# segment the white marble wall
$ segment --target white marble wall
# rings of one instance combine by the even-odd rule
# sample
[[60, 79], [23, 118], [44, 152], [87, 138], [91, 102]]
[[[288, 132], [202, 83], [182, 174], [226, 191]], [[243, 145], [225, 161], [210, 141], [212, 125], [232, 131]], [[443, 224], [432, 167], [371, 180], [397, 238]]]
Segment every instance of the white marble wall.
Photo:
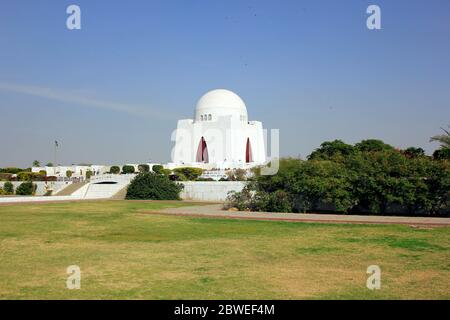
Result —
[[187, 182], [180, 182], [184, 185], [184, 189], [180, 195], [183, 200], [210, 201], [224, 202], [226, 199], [229, 191], [241, 191], [247, 182], [239, 181], [189, 181]]

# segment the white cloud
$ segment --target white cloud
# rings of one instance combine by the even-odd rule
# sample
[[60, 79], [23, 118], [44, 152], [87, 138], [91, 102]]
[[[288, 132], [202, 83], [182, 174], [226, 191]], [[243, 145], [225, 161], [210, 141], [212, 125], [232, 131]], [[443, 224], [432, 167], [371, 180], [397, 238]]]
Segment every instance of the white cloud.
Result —
[[10, 84], [0, 82], [0, 91], [4, 91], [29, 95], [42, 98], [58, 101], [65, 103], [78, 105], [82, 106], [128, 113], [136, 116], [163, 119], [176, 119], [176, 116], [170, 116], [165, 110], [164, 112], [146, 107], [138, 106], [134, 106], [127, 104], [101, 100], [72, 93], [67, 91], [55, 90], [50, 88], [26, 85]]

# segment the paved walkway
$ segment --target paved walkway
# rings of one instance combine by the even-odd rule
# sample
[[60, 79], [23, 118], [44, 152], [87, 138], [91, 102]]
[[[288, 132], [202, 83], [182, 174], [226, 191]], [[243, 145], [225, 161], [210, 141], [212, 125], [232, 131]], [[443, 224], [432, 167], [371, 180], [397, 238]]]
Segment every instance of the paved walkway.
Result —
[[416, 226], [450, 226], [450, 218], [409, 217], [385, 216], [377, 216], [322, 214], [304, 214], [282, 213], [248, 212], [235, 212], [222, 210], [222, 204], [216, 204], [212, 205], [193, 206], [187, 207], [169, 208], [147, 213], [154, 214], [160, 214], [175, 215], [197, 217], [225, 218], [236, 219], [262, 220], [277, 221], [307, 222], [326, 223], [341, 223], [364, 224], [398, 224]]

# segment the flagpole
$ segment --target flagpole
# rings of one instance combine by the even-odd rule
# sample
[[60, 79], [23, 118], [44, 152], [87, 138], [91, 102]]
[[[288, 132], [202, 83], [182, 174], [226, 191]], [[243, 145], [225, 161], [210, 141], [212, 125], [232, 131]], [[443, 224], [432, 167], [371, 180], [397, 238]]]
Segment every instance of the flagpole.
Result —
[[56, 168], [57, 164], [57, 150], [58, 144], [57, 140], [55, 140], [54, 145], [54, 165]]

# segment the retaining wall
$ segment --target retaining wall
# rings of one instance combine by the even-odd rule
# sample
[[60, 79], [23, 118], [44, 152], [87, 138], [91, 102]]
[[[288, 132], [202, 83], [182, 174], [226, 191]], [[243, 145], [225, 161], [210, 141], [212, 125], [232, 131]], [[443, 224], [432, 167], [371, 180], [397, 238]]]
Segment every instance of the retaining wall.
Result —
[[184, 189], [180, 195], [183, 200], [210, 201], [224, 202], [226, 199], [229, 191], [242, 191], [246, 183], [241, 181], [190, 181], [186, 182], [180, 182], [184, 185]]

